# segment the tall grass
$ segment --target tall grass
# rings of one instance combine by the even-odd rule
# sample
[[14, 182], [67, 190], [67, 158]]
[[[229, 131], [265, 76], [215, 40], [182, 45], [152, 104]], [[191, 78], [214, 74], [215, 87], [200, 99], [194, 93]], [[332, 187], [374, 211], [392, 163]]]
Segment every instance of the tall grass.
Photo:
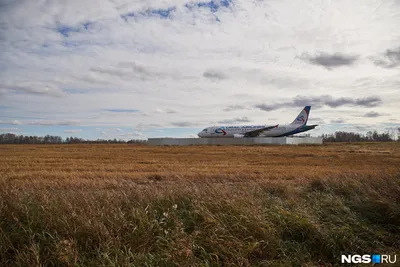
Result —
[[400, 253], [400, 146], [383, 144], [355, 145], [351, 144], [314, 147], [225, 147], [155, 148], [118, 145], [44, 146], [0, 146], [0, 266], [239, 266], [340, 266], [340, 254]]

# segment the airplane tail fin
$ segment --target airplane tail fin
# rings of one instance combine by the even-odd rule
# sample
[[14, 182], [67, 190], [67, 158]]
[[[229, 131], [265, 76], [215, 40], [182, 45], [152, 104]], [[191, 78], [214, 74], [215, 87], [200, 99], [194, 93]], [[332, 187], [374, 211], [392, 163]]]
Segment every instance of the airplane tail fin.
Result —
[[291, 124], [301, 125], [305, 125], [307, 123], [309, 114], [310, 112], [311, 106], [305, 106], [304, 108], [299, 114], [296, 118]]

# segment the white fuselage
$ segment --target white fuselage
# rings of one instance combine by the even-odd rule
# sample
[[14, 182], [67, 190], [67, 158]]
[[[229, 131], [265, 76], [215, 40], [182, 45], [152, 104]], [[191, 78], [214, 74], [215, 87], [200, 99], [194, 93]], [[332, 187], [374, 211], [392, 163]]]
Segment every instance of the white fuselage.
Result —
[[[250, 125], [246, 126], [215, 126], [206, 128], [197, 135], [202, 138], [226, 137], [238, 137], [245, 134], [247, 132], [268, 127], [268, 125]], [[259, 136], [266, 137], [273, 137], [284, 136], [292, 132], [297, 130], [302, 125], [288, 125], [280, 125], [270, 130], [261, 133]]]

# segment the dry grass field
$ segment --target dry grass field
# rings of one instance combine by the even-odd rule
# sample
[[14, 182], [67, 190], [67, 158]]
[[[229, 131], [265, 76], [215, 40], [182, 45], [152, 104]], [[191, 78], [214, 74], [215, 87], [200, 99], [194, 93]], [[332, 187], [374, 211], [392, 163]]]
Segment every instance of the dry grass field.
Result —
[[0, 145], [0, 266], [340, 266], [340, 254], [368, 254], [373, 253], [396, 254], [400, 263], [400, 143], [361, 143], [357, 144], [331, 144], [320, 146], [229, 146], [157, 147], [124, 145]]

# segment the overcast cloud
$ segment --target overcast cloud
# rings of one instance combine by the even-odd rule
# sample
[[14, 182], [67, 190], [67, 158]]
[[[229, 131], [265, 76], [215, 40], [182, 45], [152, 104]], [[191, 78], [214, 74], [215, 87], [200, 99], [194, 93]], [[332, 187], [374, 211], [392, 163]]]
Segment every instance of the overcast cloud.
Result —
[[336, 124], [340, 124], [345, 123], [345, 120], [344, 120], [340, 118], [339, 119], [335, 119], [330, 121], [332, 123]]
[[329, 95], [324, 95], [316, 97], [308, 97], [296, 96], [293, 100], [289, 101], [285, 101], [280, 103], [268, 104], [258, 104], [254, 106], [260, 110], [267, 111], [271, 111], [283, 108], [296, 107], [302, 107], [308, 105], [319, 108], [326, 106], [332, 108], [337, 108], [345, 105], [350, 106], [373, 107], [381, 105], [382, 102], [380, 96], [371, 96], [363, 98], [357, 98], [353, 99], [349, 97], [341, 97], [336, 99]]
[[375, 60], [375, 62], [374, 63], [379, 66], [386, 68], [394, 68], [400, 66], [400, 45], [398, 48], [392, 49], [387, 49], [379, 59]]
[[82, 131], [81, 129], [73, 129], [69, 130], [64, 130], [64, 133], [78, 133]]
[[[124, 132], [106, 131], [102, 137], [128, 138], [135, 136], [148, 137], [156, 134], [156, 128], [190, 128], [190, 134], [195, 134], [210, 122], [263, 124], [290, 122], [299, 113], [302, 106], [312, 105], [312, 115], [326, 122], [342, 120], [350, 124], [355, 123], [369, 125], [376, 120], [371, 108], [383, 119], [400, 118], [400, 80], [399, 76], [400, 56], [400, 4], [397, 0], [312, 1], [258, 1], [236, 0], [212, 1], [181, 0], [157, 1], [148, 0], [138, 1], [119, 0], [43, 1], [22, 0], [18, 1], [1, 1], [0, 16], [0, 123], [3, 129], [12, 128], [16, 125], [25, 132], [42, 134], [41, 127], [47, 127], [51, 133], [85, 129], [75, 135], [88, 135], [93, 126], [93, 138], [101, 138], [101, 132], [94, 129], [107, 127], [124, 129]], [[322, 124], [316, 133], [336, 130]]]
[[372, 112], [369, 112], [365, 114], [364, 113], [364, 117], [371, 118], [379, 117], [385, 115], [374, 111], [370, 111]]
[[328, 68], [326, 69], [331, 69], [343, 66], [349, 66], [354, 64], [358, 57], [359, 56], [353, 55], [346, 55], [337, 53], [333, 54], [321, 53], [315, 56], [305, 55], [304, 54], [303, 58], [310, 63], [315, 65], [319, 65]]
[[218, 122], [218, 123], [223, 124], [234, 124], [245, 123], [249, 123], [252, 121], [248, 118], [246, 117], [243, 117], [239, 118], [227, 119], [219, 121]]

